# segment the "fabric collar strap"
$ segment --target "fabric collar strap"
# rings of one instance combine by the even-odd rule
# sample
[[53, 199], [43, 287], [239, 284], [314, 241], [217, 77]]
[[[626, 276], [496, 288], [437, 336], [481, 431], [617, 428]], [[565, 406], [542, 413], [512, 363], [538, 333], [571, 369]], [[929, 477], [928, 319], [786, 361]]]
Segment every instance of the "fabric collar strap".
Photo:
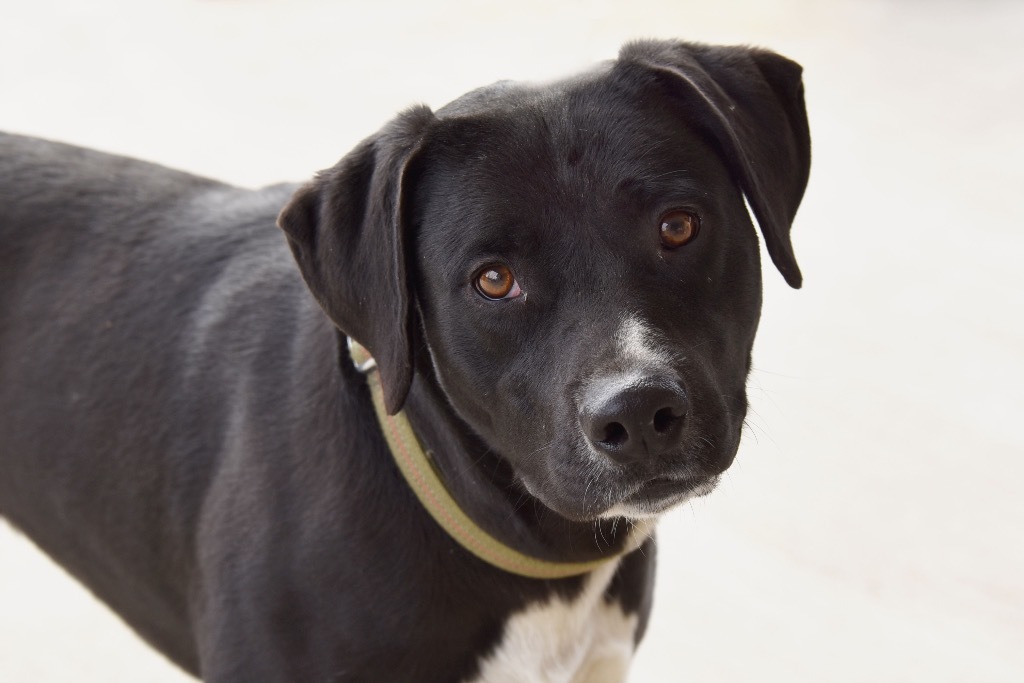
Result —
[[589, 562], [559, 563], [528, 556], [502, 543], [477, 525], [459, 506], [441, 480], [429, 453], [425, 452], [414, 433], [404, 412], [388, 415], [384, 405], [382, 384], [374, 360], [363, 346], [349, 338], [349, 351], [354, 364], [367, 378], [378, 420], [392, 455], [405, 480], [429, 514], [459, 545], [480, 559], [500, 569], [521, 576], [538, 579], [557, 579], [585, 574], [638, 548], [648, 536], [649, 526], [642, 524], [634, 526], [623, 550], [614, 555]]

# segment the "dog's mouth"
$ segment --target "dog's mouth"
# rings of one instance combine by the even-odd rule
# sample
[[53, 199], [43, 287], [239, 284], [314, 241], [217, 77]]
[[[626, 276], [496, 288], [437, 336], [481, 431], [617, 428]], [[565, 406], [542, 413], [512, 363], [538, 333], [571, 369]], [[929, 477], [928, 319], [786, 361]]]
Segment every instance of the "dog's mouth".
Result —
[[635, 504], [646, 504], [653, 507], [664, 506], [666, 509], [691, 498], [707, 495], [716, 487], [719, 479], [718, 475], [681, 478], [659, 477], [646, 483], [635, 493], [624, 502]]
[[634, 490], [622, 498], [621, 502], [613, 506], [600, 517], [650, 518], [659, 515], [692, 499], [709, 494], [717, 486], [719, 475], [708, 476], [659, 476], [642, 483]]
[[635, 493], [627, 499], [627, 503], [639, 500], [655, 501], [693, 492], [707, 485], [712, 477], [675, 478], [666, 476], [655, 478], [641, 485]]

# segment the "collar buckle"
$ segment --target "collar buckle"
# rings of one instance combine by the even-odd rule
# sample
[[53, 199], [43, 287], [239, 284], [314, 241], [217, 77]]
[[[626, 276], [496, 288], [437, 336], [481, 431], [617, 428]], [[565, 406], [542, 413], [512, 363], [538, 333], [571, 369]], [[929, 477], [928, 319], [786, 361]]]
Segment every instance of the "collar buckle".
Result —
[[364, 375], [368, 374], [377, 368], [376, 360], [372, 357], [367, 349], [356, 341], [351, 336], [346, 336], [348, 351], [353, 364], [357, 371]]

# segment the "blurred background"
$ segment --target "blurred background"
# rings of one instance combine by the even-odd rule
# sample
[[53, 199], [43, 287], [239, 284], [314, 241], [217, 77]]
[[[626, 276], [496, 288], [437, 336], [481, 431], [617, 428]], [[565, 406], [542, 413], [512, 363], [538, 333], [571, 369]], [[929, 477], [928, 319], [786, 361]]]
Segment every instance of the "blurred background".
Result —
[[[0, 1], [0, 128], [118, 152], [249, 186], [304, 178], [333, 162], [403, 107], [421, 101], [436, 108], [473, 87], [505, 78], [545, 81], [615, 56], [621, 42], [642, 36], [767, 46], [803, 63], [813, 143], [812, 178], [792, 232], [805, 289], [790, 291], [765, 257], [765, 304], [751, 384], [752, 410], [741, 451], [718, 492], [669, 515], [659, 530], [660, 569], [653, 622], [638, 654], [631, 681], [1023, 681], [1024, 664], [1024, 438], [1019, 420], [1024, 412], [1024, 162], [1024, 3], [1012, 0], [855, 2], [638, 0], [475, 2], [262, 0]], [[18, 533], [0, 521], [0, 682], [80, 681], [179, 683], [188, 679], [150, 650]]]

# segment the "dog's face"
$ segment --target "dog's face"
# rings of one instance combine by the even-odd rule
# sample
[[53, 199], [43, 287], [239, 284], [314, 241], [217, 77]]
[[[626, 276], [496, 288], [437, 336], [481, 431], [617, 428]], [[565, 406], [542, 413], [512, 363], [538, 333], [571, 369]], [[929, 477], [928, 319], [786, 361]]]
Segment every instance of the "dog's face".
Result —
[[[507, 460], [520, 484], [548, 507], [573, 520], [655, 515], [691, 496], [707, 493], [734, 458], [746, 409], [745, 383], [761, 304], [760, 248], [743, 199], [749, 196], [775, 261], [795, 286], [800, 280], [788, 241], [788, 225], [804, 188], [808, 159], [805, 118], [794, 122], [783, 93], [799, 86], [769, 84], [757, 69], [725, 74], [708, 84], [709, 72], [743, 56], [753, 65], [761, 53], [732, 50], [726, 59], [707, 48], [658, 43], [632, 48], [644, 58], [623, 59], [583, 77], [544, 87], [500, 85], [469, 94], [433, 115], [422, 110], [406, 114], [401, 124], [375, 138], [372, 161], [364, 154], [345, 168], [349, 191], [337, 192], [338, 179], [324, 176], [281, 215], [308, 283], [339, 326], [371, 347], [390, 386], [392, 410], [410, 369], [409, 327], [419, 326], [436, 380], [456, 413], [491, 449]], [[399, 277], [376, 282], [395, 307], [387, 313], [366, 299], [356, 303], [331, 291], [342, 284], [323, 261], [341, 247], [315, 245], [323, 230], [308, 225], [341, 224], [345, 201], [358, 204], [362, 235], [347, 251], [378, 250], [377, 268], [393, 268]], [[728, 108], [766, 106], [767, 128], [752, 130], [748, 118], [729, 120]], [[364, 228], [375, 210], [395, 227], [375, 238]], [[400, 319], [400, 326], [366, 328], [368, 314]], [[367, 256], [334, 266], [370, 270]], [[778, 61], [776, 80], [795, 64]], [[351, 177], [363, 173], [354, 191]]]
[[630, 93], [617, 93], [601, 78], [573, 84], [560, 93], [504, 90], [491, 99], [497, 110], [448, 124], [439, 144], [424, 150], [414, 196], [414, 281], [425, 337], [438, 378], [453, 407], [493, 449], [509, 461], [524, 486], [549, 507], [573, 519], [591, 518], [618, 508], [634, 516], [660, 511], [693, 491], [701, 491], [733, 461], [746, 405], [744, 384], [760, 307], [759, 245], [737, 185], [711, 147], [661, 104]]

